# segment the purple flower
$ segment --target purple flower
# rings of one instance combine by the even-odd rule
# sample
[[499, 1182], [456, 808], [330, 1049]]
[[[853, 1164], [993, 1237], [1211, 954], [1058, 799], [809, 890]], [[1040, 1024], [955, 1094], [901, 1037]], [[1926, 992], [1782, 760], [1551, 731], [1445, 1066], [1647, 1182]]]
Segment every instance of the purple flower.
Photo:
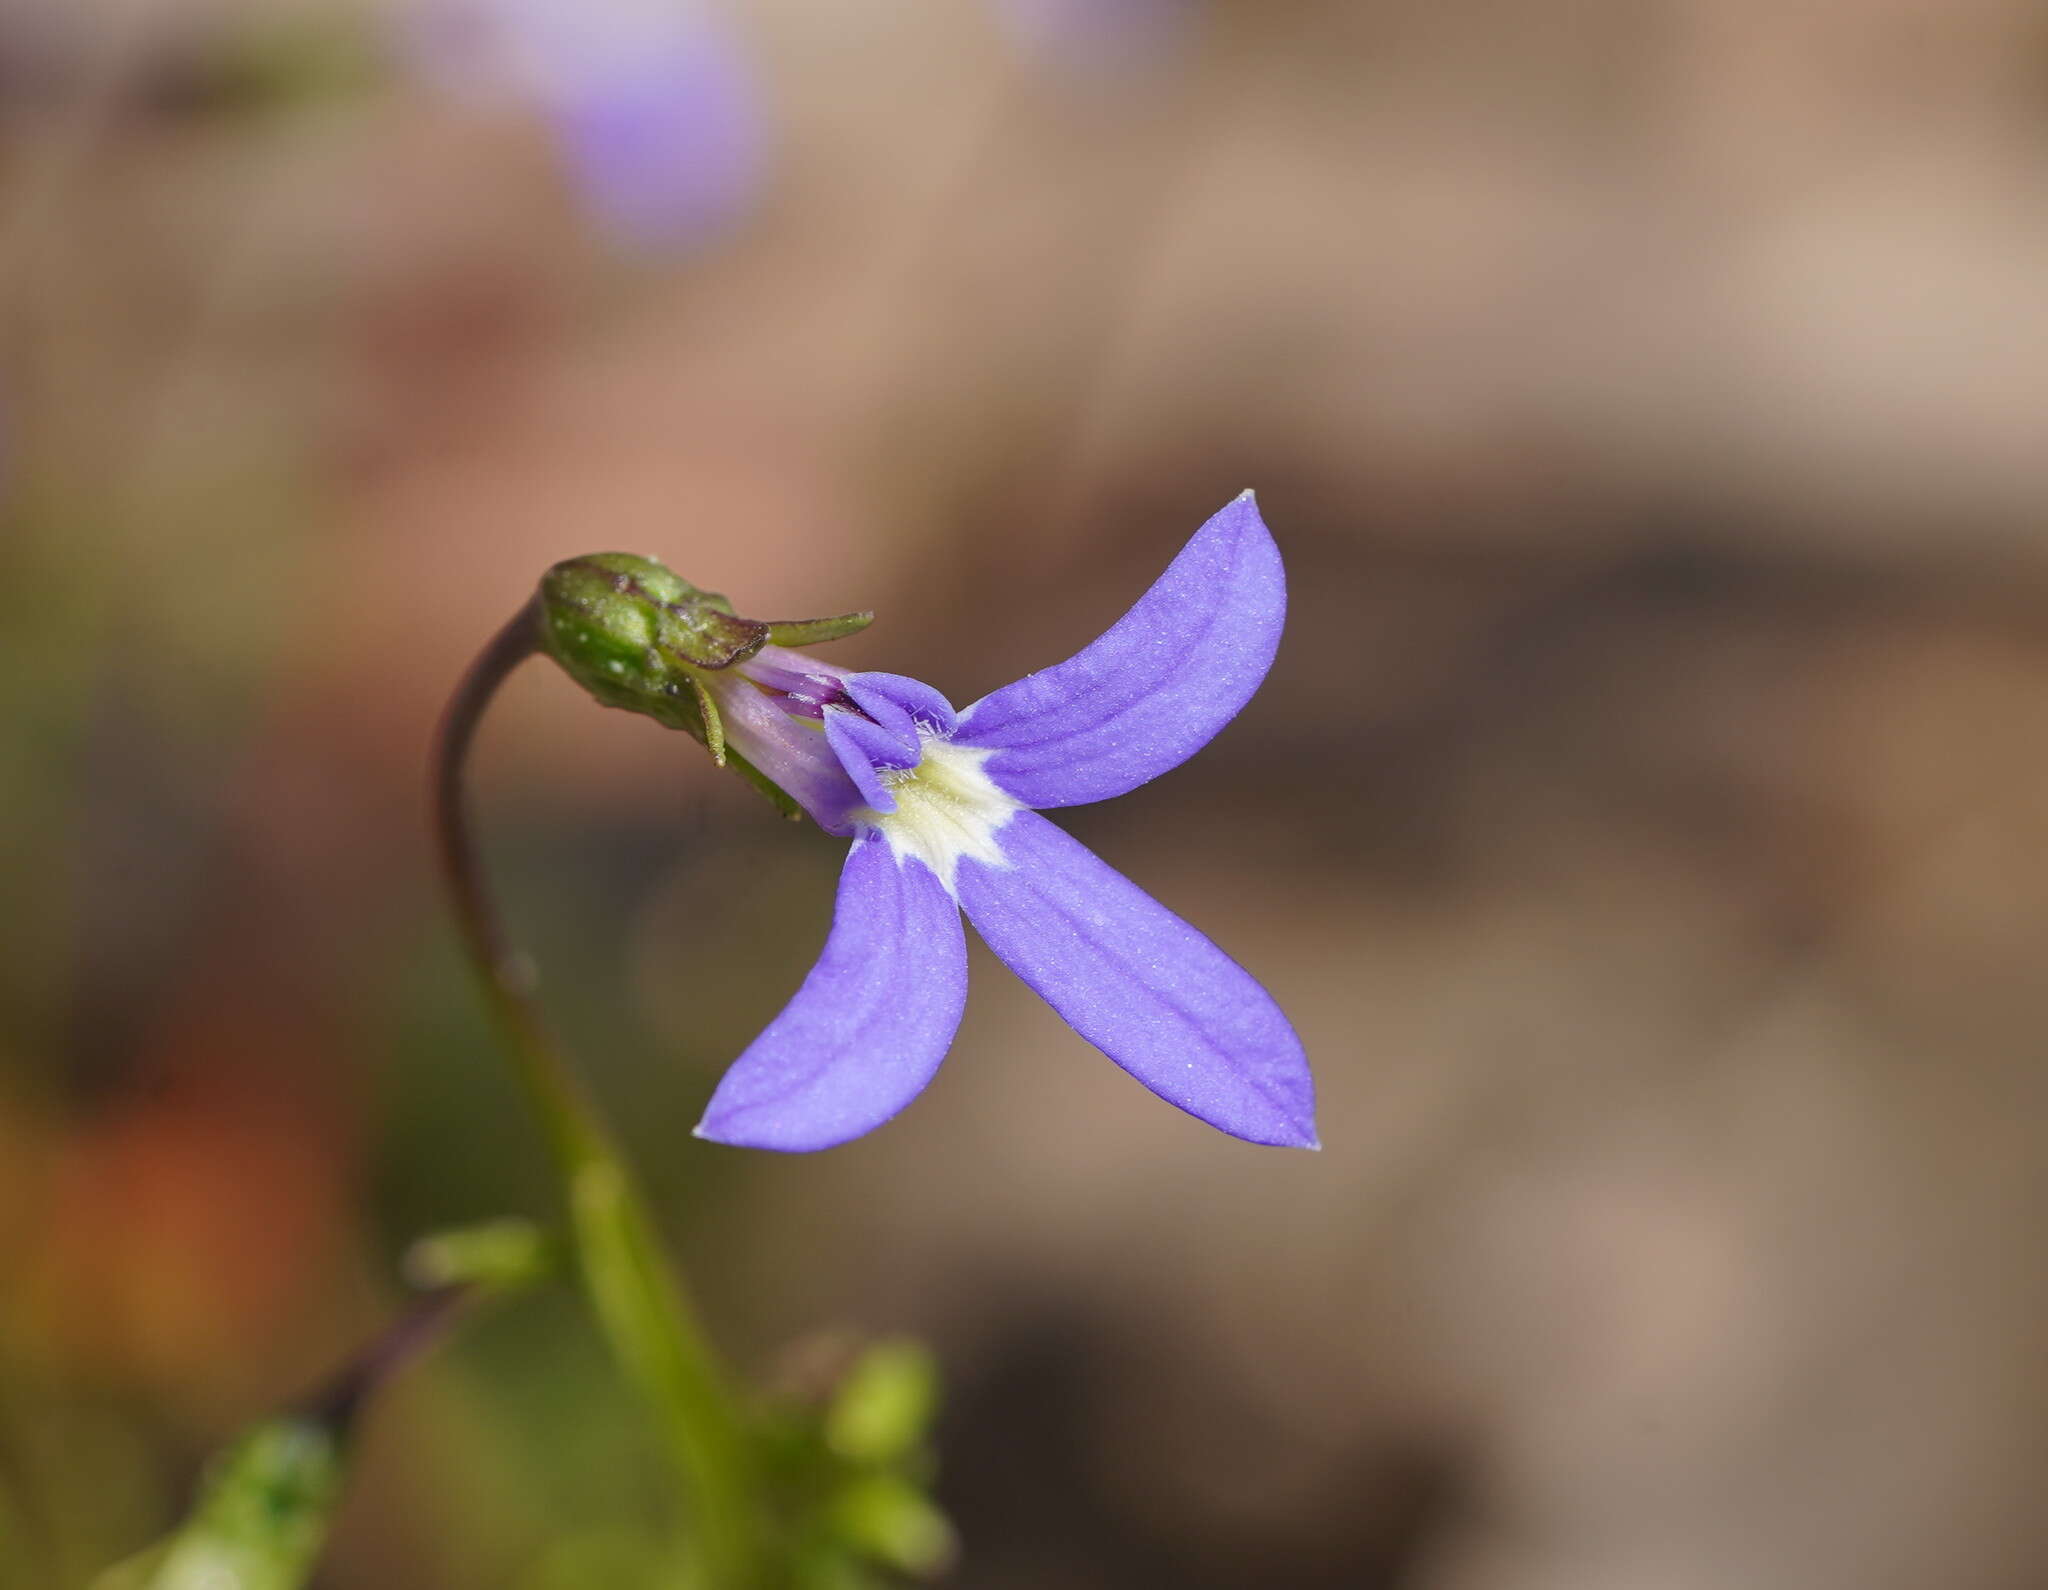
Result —
[[712, 678], [726, 742], [792, 795], [826, 830], [853, 837], [826, 947], [795, 997], [724, 1075], [697, 1135], [735, 1145], [805, 1152], [849, 1141], [896, 1115], [928, 1083], [953, 1039], [965, 1001], [967, 972], [962, 910], [996, 954], [1082, 1035], [1156, 1094], [1231, 1134], [1257, 1143], [1314, 1147], [1313, 1085], [1297, 1035], [1267, 992], [1220, 949], [1035, 811], [1119, 796], [1183, 762], [1237, 715], [1267, 672], [1283, 625], [1286, 590], [1278, 552], [1248, 491], [1209, 520], [1120, 622], [1073, 658], [1011, 684], [958, 712], [932, 687], [896, 674], [848, 672], [772, 645]]
[[1180, 45], [1199, 8], [1199, 0], [991, 0], [991, 9], [1016, 46], [1031, 56], [1085, 72], [1116, 74], [1155, 63]]
[[523, 101], [544, 116], [571, 181], [602, 227], [621, 241], [641, 247], [686, 244], [721, 229], [744, 213], [762, 186], [767, 138], [754, 72], [726, 28], [700, 0], [429, 0], [413, 31], [414, 54], [431, 75], [464, 98]]

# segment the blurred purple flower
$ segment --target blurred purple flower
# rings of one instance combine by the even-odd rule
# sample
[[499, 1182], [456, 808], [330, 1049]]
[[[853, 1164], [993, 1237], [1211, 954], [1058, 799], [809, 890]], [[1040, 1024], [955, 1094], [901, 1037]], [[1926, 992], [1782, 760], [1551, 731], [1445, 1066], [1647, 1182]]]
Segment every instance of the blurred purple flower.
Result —
[[1115, 74], [1148, 65], [1177, 47], [1202, 0], [989, 0], [990, 7], [1017, 47], [1037, 59], [1075, 70]]
[[698, 0], [424, 0], [411, 31], [413, 56], [435, 82], [466, 99], [524, 103], [546, 118], [570, 178], [602, 228], [621, 241], [641, 247], [686, 245], [724, 228], [747, 210], [762, 186], [768, 143], [765, 117], [753, 69], [719, 17]]
[[852, 837], [828, 942], [798, 994], [724, 1075], [697, 1135], [730, 1144], [795, 1151], [822, 1149], [864, 1134], [897, 1113], [928, 1083], [952, 1041], [965, 1003], [967, 968], [962, 909], [992, 950], [1081, 1034], [1155, 1093], [1234, 1136], [1269, 1145], [1315, 1146], [1313, 1085], [1297, 1035], [1266, 991], [1219, 948], [1034, 811], [1118, 796], [1182, 763], [1236, 715], [1266, 675], [1284, 623], [1285, 589], [1280, 556], [1248, 492], [1208, 521], [1131, 611], [1083, 651], [956, 712], [934, 688], [900, 675], [843, 671], [798, 652], [771, 647], [711, 678], [728, 743], [794, 796], [826, 830]]

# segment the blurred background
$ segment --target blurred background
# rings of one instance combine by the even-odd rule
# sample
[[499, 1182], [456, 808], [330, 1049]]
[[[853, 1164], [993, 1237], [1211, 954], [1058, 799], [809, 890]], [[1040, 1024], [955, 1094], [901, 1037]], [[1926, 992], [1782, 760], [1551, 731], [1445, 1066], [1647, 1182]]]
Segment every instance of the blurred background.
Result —
[[[965, 1535], [959, 1586], [1360, 1586], [1436, 1590], [2019, 1590], [2048, 1580], [2048, 1063], [2048, 7], [2035, 0], [868, 0], [61, 0], [6, 0], [0, 31], [0, 1583], [69, 1587], [167, 1527], [210, 1448], [311, 1383], [398, 1307], [395, 1255], [436, 1225], [553, 1207], [544, 1146], [496, 1055], [434, 890], [421, 795], [431, 723], [462, 666], [555, 558], [638, 550], [766, 617], [877, 609], [833, 660], [918, 674], [964, 702], [1093, 638], [1215, 507], [1253, 485], [1291, 565], [1293, 621], [1268, 686], [1202, 757], [1067, 826], [1254, 968], [1293, 1015], [1318, 1070], [1324, 1152], [1253, 1150], [1159, 1105], [977, 949], [966, 1027], [931, 1092], [872, 1138], [808, 1159], [726, 1151], [688, 1136], [718, 1073], [794, 989], [823, 939], [840, 846], [785, 824], [687, 742], [524, 669], [488, 723], [476, 772], [489, 853], [555, 1019], [639, 1158], [720, 1342], [760, 1378], [820, 1331], [918, 1332], [947, 1365], [941, 1496]], [[660, 1466], [571, 1295], [507, 1306], [379, 1402], [321, 1583], [335, 1590], [627, 1584], [601, 1565], [664, 1509]]]

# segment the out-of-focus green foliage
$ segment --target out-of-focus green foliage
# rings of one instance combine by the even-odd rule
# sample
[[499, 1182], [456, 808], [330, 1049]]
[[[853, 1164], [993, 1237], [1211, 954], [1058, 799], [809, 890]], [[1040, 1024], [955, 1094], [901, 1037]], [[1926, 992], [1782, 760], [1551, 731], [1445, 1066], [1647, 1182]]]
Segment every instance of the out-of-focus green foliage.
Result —
[[422, 1239], [408, 1256], [407, 1267], [428, 1291], [419, 1302], [349, 1363], [301, 1409], [254, 1426], [214, 1461], [189, 1516], [169, 1538], [106, 1571], [93, 1590], [297, 1590], [312, 1572], [343, 1486], [347, 1437], [361, 1403], [411, 1358], [438, 1339], [460, 1314], [482, 1302], [532, 1285], [549, 1271], [544, 1237], [530, 1222], [508, 1219], [442, 1232]]
[[823, 1435], [832, 1452], [852, 1464], [888, 1465], [908, 1460], [922, 1449], [937, 1410], [939, 1391], [938, 1368], [929, 1350], [919, 1343], [901, 1338], [875, 1342], [860, 1356], [831, 1399], [824, 1416]]
[[687, 1547], [695, 1576], [708, 1584], [754, 1582], [775, 1558], [774, 1542], [763, 1537], [764, 1521], [755, 1515], [755, 1467], [750, 1436], [731, 1390], [668, 1266], [629, 1173], [599, 1137], [594, 1139], [579, 1162], [566, 1169], [571, 1216], [587, 1291], [620, 1367], [646, 1404], [666, 1442], [692, 1509]]
[[928, 1495], [936, 1466], [929, 1439], [938, 1407], [938, 1368], [928, 1348], [898, 1337], [877, 1341], [859, 1352], [820, 1405], [783, 1407], [763, 1424], [771, 1443], [772, 1471], [792, 1543], [791, 1582], [801, 1590], [864, 1590], [940, 1573], [954, 1559], [957, 1543], [953, 1528]]
[[408, 1279], [422, 1291], [468, 1284], [497, 1293], [532, 1285], [547, 1274], [553, 1265], [546, 1237], [533, 1223], [515, 1217], [435, 1233], [418, 1241], [406, 1254], [404, 1266]]
[[339, 1436], [324, 1419], [296, 1415], [266, 1423], [249, 1432], [216, 1462], [190, 1519], [165, 1543], [101, 1576], [94, 1590], [296, 1590], [305, 1580], [324, 1541], [333, 1506], [340, 1493], [343, 1472]]

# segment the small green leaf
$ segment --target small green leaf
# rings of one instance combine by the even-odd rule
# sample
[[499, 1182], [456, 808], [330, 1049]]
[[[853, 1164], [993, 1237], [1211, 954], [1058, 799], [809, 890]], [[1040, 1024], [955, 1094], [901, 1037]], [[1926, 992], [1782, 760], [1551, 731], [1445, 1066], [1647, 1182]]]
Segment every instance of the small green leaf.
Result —
[[316, 1421], [291, 1416], [258, 1426], [224, 1454], [211, 1471], [192, 1516], [167, 1543], [144, 1557], [115, 1567], [97, 1581], [94, 1590], [298, 1590], [312, 1570], [340, 1490], [341, 1464], [335, 1435]]
[[897, 1462], [918, 1450], [927, 1438], [939, 1401], [939, 1376], [932, 1354], [924, 1345], [906, 1338], [876, 1341], [864, 1351], [841, 1382], [826, 1412], [824, 1430], [826, 1443], [835, 1454], [852, 1462], [878, 1464]]
[[916, 1484], [901, 1475], [884, 1471], [858, 1479], [835, 1497], [828, 1516], [833, 1533], [842, 1541], [875, 1560], [910, 1574], [922, 1576], [938, 1573], [951, 1562], [958, 1546], [951, 1524]]
[[102, 1573], [92, 1590], [298, 1590], [311, 1575], [343, 1483], [343, 1442], [365, 1398], [443, 1334], [477, 1302], [529, 1283], [546, 1270], [544, 1245], [537, 1230], [524, 1221], [504, 1220], [430, 1237], [415, 1247], [407, 1265], [429, 1291], [352, 1358], [297, 1410], [255, 1426], [213, 1461], [189, 1516], [168, 1538]]
[[407, 1250], [402, 1267], [407, 1280], [422, 1291], [467, 1284], [487, 1293], [505, 1292], [536, 1284], [553, 1268], [547, 1237], [532, 1222], [512, 1217], [433, 1233], [417, 1241]]

